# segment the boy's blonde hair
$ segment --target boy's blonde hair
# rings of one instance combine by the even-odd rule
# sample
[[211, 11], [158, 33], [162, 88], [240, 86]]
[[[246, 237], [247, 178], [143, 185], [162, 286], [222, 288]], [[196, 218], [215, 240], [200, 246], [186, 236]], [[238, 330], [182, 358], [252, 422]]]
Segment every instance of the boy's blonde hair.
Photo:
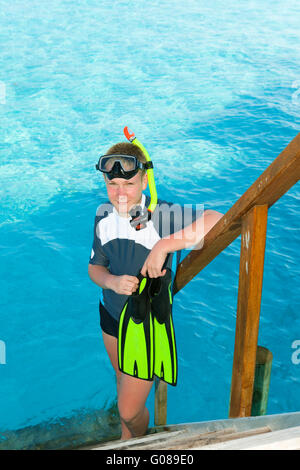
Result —
[[[121, 142], [112, 146], [106, 153], [106, 155], [116, 155], [114, 154], [128, 155], [135, 156], [140, 162], [145, 163], [147, 162], [146, 158], [144, 154], [140, 148], [133, 144], [128, 142]], [[142, 178], [147, 170], [140, 170], [141, 174]]]

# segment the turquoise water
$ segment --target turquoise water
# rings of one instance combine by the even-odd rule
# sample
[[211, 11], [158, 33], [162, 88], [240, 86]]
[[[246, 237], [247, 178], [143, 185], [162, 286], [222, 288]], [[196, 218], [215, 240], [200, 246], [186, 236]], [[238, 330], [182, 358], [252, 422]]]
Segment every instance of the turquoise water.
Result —
[[[77, 3], [65, 0], [8, 3], [0, 0], [0, 202], [0, 286], [1, 290], [0, 359], [0, 431], [16, 429], [75, 415], [79, 412], [109, 408], [115, 397], [115, 381], [101, 338], [98, 315], [98, 289], [88, 278], [87, 265], [91, 249], [95, 209], [106, 198], [104, 186], [94, 168], [98, 155], [114, 143], [123, 139], [122, 130], [126, 124], [133, 129], [149, 151], [155, 163], [158, 193], [161, 198], [181, 203], [198, 203], [225, 213], [299, 131], [300, 92], [299, 19], [300, 8], [297, 0], [277, 1], [215, 1], [209, 7], [205, 1], [188, 0], [184, 2], [154, 1], [115, 2], [88, 0]], [[236, 314], [240, 242], [239, 238], [176, 296], [174, 312], [179, 358], [179, 385], [168, 390], [168, 423], [225, 418], [228, 414]], [[292, 360], [293, 342], [300, 339], [299, 298], [299, 188], [296, 184], [269, 212], [259, 342], [274, 354], [268, 413], [300, 410], [300, 364]], [[153, 392], [148, 400], [153, 410]]]

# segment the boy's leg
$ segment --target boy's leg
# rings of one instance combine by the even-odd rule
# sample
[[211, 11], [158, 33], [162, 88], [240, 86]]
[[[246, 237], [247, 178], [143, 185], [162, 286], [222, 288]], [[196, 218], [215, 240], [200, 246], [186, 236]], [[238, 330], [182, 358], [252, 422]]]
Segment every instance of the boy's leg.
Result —
[[145, 434], [148, 426], [149, 418], [149, 413], [145, 405], [147, 398], [152, 386], [153, 382], [146, 381], [129, 376], [120, 372], [118, 365], [117, 346], [117, 338], [114, 337], [102, 332], [105, 346], [113, 367], [116, 373], [117, 381], [118, 403], [119, 411], [121, 420], [122, 434], [122, 439], [128, 439], [136, 436]]
[[130, 436], [124, 435], [124, 439], [132, 437], [141, 436], [145, 434], [147, 430], [149, 422], [149, 412], [145, 405], [148, 396], [152, 386], [153, 382], [142, 380], [125, 374], [121, 374], [118, 397], [118, 406], [121, 419], [125, 424], [131, 435]]

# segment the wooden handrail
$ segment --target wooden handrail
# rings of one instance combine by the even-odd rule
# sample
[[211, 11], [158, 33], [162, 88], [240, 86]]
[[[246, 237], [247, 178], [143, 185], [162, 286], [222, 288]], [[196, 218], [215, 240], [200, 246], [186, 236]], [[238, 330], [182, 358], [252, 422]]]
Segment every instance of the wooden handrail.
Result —
[[[178, 267], [174, 283], [174, 295], [178, 292], [219, 254], [242, 233], [239, 288], [235, 344], [230, 404], [230, 417], [250, 416], [251, 410], [254, 378], [262, 283], [267, 217], [268, 209], [294, 185], [300, 178], [300, 132], [229, 210], [206, 235], [201, 249], [194, 248], [183, 260]], [[166, 424], [166, 405], [167, 387], [165, 383], [159, 381], [156, 385], [156, 424]]]
[[296, 183], [300, 177], [300, 132], [241, 197], [228, 211], [209, 232], [205, 237], [204, 243], [201, 250], [192, 250], [183, 260], [178, 267], [175, 279], [174, 288], [174, 294], [180, 290], [221, 252], [241, 234], [242, 219], [255, 205], [266, 205], [270, 207]]

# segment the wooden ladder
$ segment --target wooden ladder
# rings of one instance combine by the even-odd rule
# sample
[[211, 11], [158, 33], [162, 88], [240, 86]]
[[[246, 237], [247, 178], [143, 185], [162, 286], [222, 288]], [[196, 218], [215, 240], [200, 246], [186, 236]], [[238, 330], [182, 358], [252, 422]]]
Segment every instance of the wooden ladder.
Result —
[[[241, 243], [239, 279], [234, 355], [232, 375], [229, 418], [251, 416], [251, 412], [256, 361], [262, 287], [268, 211], [270, 207], [284, 195], [300, 179], [300, 132], [208, 233], [205, 237], [202, 249], [192, 250], [183, 260], [178, 267], [176, 274], [174, 286], [174, 295], [178, 292], [241, 234]], [[155, 425], [166, 425], [167, 407], [167, 385], [163, 382], [157, 380], [155, 388]]]

